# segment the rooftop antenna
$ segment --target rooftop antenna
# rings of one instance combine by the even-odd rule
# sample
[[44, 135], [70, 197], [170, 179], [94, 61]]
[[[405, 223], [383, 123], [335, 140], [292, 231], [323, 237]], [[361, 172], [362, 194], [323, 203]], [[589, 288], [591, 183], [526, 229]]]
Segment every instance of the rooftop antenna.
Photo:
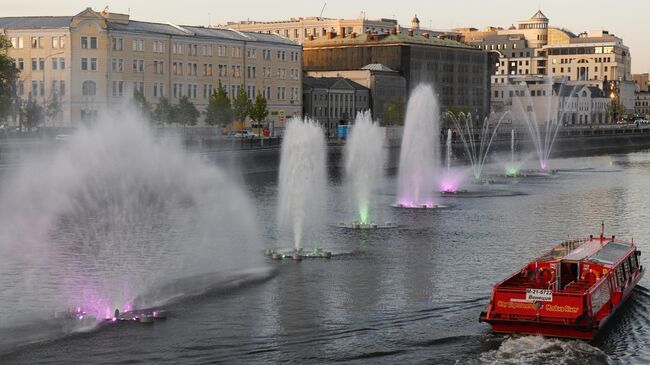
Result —
[[212, 26], [211, 25], [211, 14], [212, 13], [208, 12], [208, 27]]
[[326, 6], [326, 2], [324, 2], [324, 4], [322, 8], [320, 13], [319, 18], [322, 18], [322, 16]]

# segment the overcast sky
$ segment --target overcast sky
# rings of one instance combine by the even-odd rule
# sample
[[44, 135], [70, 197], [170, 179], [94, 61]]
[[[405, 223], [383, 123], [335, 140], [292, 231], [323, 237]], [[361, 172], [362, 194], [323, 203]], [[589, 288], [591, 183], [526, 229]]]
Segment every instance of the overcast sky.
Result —
[[367, 18], [395, 17], [403, 25], [408, 25], [414, 13], [420, 18], [422, 27], [437, 29], [472, 26], [480, 29], [488, 25], [507, 27], [531, 16], [540, 8], [550, 20], [550, 25], [567, 28], [577, 34], [583, 31], [605, 29], [622, 38], [630, 50], [632, 57], [632, 68], [634, 73], [648, 72], [650, 68], [650, 33], [647, 19], [650, 14], [650, 0], [463, 0], [449, 1], [410, 1], [388, 0], [358, 1], [330, 0], [326, 1], [290, 0], [281, 1], [255, 0], [225, 1], [221, 0], [145, 1], [128, 0], [100, 1], [56, 0], [4, 1], [0, 16], [51, 15], [74, 15], [89, 6], [101, 11], [107, 4], [112, 12], [131, 13], [132, 19], [139, 20], [193, 25], [223, 24], [228, 21], [247, 20], [278, 20], [302, 16], [318, 16], [326, 2], [322, 16], [334, 18], [359, 18], [364, 11]]

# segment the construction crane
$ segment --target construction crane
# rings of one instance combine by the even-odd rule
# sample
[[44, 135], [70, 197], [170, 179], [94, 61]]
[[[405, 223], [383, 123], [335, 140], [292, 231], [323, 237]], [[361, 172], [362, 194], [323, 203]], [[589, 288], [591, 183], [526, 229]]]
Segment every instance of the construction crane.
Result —
[[322, 16], [326, 6], [326, 2], [324, 2], [324, 4], [322, 8], [320, 13], [319, 18], [322, 18]]

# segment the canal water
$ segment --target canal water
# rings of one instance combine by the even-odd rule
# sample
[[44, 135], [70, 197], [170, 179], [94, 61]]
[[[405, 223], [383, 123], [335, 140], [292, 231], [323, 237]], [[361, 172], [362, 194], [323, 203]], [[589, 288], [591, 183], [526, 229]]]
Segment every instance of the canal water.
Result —
[[[401, 210], [389, 206], [395, 202], [396, 178], [389, 177], [374, 202], [375, 219], [399, 224], [397, 229], [370, 231], [349, 231], [335, 227], [337, 222], [354, 220], [340, 178], [333, 177], [328, 186], [328, 217], [325, 232], [305, 247], [319, 246], [340, 254], [329, 260], [282, 261], [262, 261], [263, 277], [177, 302], [167, 307], [169, 318], [151, 325], [130, 324], [102, 327], [94, 330], [46, 339], [30, 344], [16, 344], [4, 349], [0, 357], [2, 364], [99, 363], [279, 363], [312, 364], [329, 363], [372, 364], [418, 363], [427, 364], [567, 364], [650, 363], [650, 278], [645, 277], [627, 304], [610, 323], [605, 334], [592, 342], [490, 334], [489, 326], [478, 322], [479, 313], [486, 308], [492, 285], [519, 268], [530, 259], [563, 239], [598, 234], [603, 220], [608, 234], [637, 241], [644, 254], [640, 259], [648, 265], [646, 253], [650, 254], [650, 183], [650, 152], [551, 160], [556, 175], [493, 182], [487, 186], [468, 185], [466, 189], [482, 191], [469, 197], [449, 196], [438, 199], [448, 208], [427, 211]], [[291, 244], [276, 243], [276, 221], [277, 173], [247, 175], [238, 180], [250, 193], [257, 209], [254, 221], [263, 238], [262, 248], [289, 248]]]

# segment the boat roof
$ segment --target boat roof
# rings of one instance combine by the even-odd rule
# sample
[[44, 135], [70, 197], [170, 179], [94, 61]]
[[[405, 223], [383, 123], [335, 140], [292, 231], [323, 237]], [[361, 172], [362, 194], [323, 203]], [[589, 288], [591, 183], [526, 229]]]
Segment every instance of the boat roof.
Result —
[[[577, 245], [573, 245], [573, 249], [568, 252], [564, 255], [553, 255], [552, 259], [558, 259], [572, 261], [590, 261], [595, 262], [601, 265], [612, 265], [624, 257], [629, 250], [633, 247], [632, 243], [616, 240], [606, 237], [596, 237], [583, 240], [579, 240]], [[558, 252], [558, 248], [565, 248], [567, 243], [563, 242], [550, 252]], [[546, 260], [550, 258], [548, 254], [539, 259]]]

